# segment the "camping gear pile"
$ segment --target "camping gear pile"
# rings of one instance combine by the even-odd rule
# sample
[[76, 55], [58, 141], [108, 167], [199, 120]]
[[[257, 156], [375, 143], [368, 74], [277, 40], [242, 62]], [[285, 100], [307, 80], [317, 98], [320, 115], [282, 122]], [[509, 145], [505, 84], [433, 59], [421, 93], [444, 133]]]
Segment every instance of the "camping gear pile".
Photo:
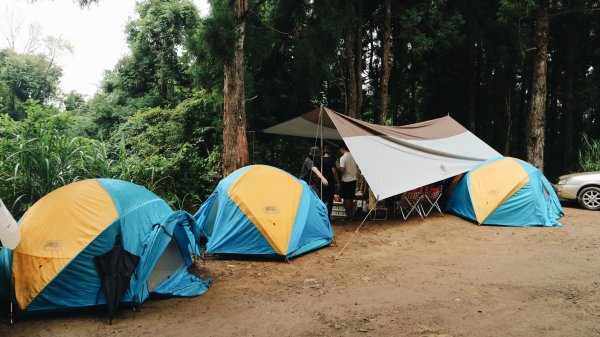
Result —
[[[279, 169], [263, 165], [252, 165], [240, 169], [225, 177], [194, 216], [182, 211], [173, 211], [165, 201], [143, 187], [124, 181], [109, 179], [93, 179], [76, 182], [57, 189], [36, 202], [24, 215], [17, 227], [0, 203], [0, 222], [9, 230], [0, 229], [1, 238], [8, 243], [0, 252], [0, 293], [18, 313], [23, 313], [106, 305], [110, 322], [118, 307], [125, 303], [137, 308], [151, 295], [196, 297], [206, 292], [211, 280], [204, 280], [188, 272], [193, 255], [200, 255], [201, 236], [207, 238], [205, 253], [257, 256], [287, 260], [332, 244], [334, 235], [329, 220], [326, 207], [307, 183]], [[434, 209], [442, 213], [439, 203], [443, 187], [422, 187], [468, 172], [454, 187], [448, 205], [451, 212], [480, 224], [518, 226], [560, 226], [561, 206], [551, 185], [539, 170], [520, 160], [503, 157], [451, 118], [446, 117], [401, 127], [375, 125], [351, 118], [324, 107], [264, 131], [312, 138], [317, 127], [321, 138], [338, 139], [345, 141], [378, 201], [394, 196], [402, 196], [394, 202], [405, 220], [411, 212], [425, 217]], [[412, 199], [409, 191], [420, 191]]]
[[208, 253], [253, 255], [274, 258], [289, 259], [331, 244], [333, 233], [327, 215], [326, 207], [306, 183], [277, 168], [261, 165], [255, 165], [240, 169], [222, 180], [214, 192], [196, 215], [197, 221], [188, 212], [174, 211], [163, 200], [143, 187], [124, 181], [109, 179], [90, 179], [66, 185], [48, 194], [33, 205], [23, 216], [18, 228], [22, 238], [19, 246], [0, 249], [0, 294], [11, 303], [11, 310], [19, 314], [105, 305], [111, 323], [118, 306], [125, 304], [138, 308], [150, 295], [191, 297], [200, 295], [207, 291], [211, 280], [203, 280], [187, 271], [193, 263], [191, 255], [201, 255], [199, 244], [201, 232], [209, 239], [206, 249]]
[[[504, 157], [449, 116], [404, 126], [387, 126], [371, 124], [339, 113], [325, 107], [321, 107], [303, 115], [263, 130], [268, 133], [314, 138], [316, 132], [321, 139], [344, 140], [378, 201], [394, 196], [400, 203], [394, 205], [405, 219], [412, 213], [422, 216], [435, 208], [442, 213], [437, 202], [439, 194], [431, 193], [427, 194], [423, 187], [469, 172], [452, 194], [448, 210], [458, 215], [481, 224], [519, 226], [561, 226], [557, 220], [563, 213], [558, 199], [553, 189], [541, 172], [527, 163]], [[489, 179], [479, 179], [487, 174]], [[481, 211], [483, 203], [485, 210]]]

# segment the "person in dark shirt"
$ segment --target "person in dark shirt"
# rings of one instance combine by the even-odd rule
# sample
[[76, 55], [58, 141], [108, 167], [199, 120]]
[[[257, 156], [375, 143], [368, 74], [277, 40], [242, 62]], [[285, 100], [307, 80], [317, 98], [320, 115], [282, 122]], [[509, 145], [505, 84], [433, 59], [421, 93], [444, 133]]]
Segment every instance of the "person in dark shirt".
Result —
[[[309, 152], [309, 154], [303, 163], [300, 174], [299, 178], [303, 180], [320, 196], [320, 183], [326, 188], [329, 184], [328, 180], [322, 175], [319, 169], [320, 165], [320, 158], [321, 152], [319, 147], [312, 147]], [[318, 166], [314, 163], [319, 162]]]
[[[328, 215], [330, 218], [333, 206], [333, 200], [335, 192], [335, 185], [339, 185], [339, 179], [335, 159], [333, 156], [334, 150], [331, 146], [327, 145], [324, 147], [323, 156], [322, 173], [324, 177], [329, 183], [326, 187], [324, 184], [321, 200], [327, 205]], [[320, 168], [321, 164], [320, 162], [316, 162], [315, 165]]]

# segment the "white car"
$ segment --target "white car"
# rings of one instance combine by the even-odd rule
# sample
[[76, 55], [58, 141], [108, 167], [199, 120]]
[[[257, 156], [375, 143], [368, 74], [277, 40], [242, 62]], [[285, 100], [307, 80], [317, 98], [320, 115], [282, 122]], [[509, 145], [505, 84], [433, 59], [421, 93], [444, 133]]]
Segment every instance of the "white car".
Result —
[[559, 198], [569, 200], [577, 200], [582, 207], [591, 210], [600, 210], [600, 172], [583, 172], [560, 176], [557, 183], [554, 188]]

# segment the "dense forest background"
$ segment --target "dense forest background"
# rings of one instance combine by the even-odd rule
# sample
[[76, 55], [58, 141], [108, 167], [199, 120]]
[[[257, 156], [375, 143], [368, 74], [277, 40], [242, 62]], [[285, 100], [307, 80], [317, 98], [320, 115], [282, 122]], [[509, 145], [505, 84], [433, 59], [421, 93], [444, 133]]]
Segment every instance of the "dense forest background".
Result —
[[[195, 6], [188, 0], [144, 0], [136, 5], [137, 16], [126, 25], [127, 39], [131, 52], [106, 73], [97, 94], [87, 98], [76, 92], [62, 93], [58, 87], [62, 71], [55, 58], [69, 49], [68, 42], [59, 39], [35, 37], [25, 45], [37, 43], [45, 47], [19, 51], [11, 47], [0, 51], [0, 196], [16, 215], [22, 214], [28, 206], [53, 189], [76, 180], [95, 177], [110, 177], [128, 180], [148, 187], [176, 207], [192, 211], [207, 197], [223, 174], [247, 163], [267, 163], [297, 174], [311, 141], [260, 133], [265, 128], [306, 112], [321, 104], [367, 121], [391, 125], [408, 124], [449, 114], [502, 154], [535, 162], [552, 181], [559, 175], [579, 170], [600, 170], [600, 1], [501, 0], [497, 1], [455, 0], [410, 1], [372, 0], [324, 0], [286, 1], [264, 0], [210, 0], [211, 13], [201, 19]], [[93, 1], [80, 0], [81, 6], [93, 5]]]

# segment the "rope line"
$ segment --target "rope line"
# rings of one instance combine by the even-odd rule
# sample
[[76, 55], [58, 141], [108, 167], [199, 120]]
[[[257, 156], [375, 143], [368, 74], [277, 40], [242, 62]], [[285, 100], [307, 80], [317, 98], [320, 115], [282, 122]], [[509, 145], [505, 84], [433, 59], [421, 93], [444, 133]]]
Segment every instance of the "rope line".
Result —
[[377, 207], [377, 204], [379, 201], [378, 197], [374, 205], [369, 211], [365, 217], [357, 228], [353, 234], [347, 242], [342, 249], [334, 259], [334, 263], [344, 251], [345, 249], [355, 236], [357, 234], [361, 227], [365, 222], [374, 209]]

